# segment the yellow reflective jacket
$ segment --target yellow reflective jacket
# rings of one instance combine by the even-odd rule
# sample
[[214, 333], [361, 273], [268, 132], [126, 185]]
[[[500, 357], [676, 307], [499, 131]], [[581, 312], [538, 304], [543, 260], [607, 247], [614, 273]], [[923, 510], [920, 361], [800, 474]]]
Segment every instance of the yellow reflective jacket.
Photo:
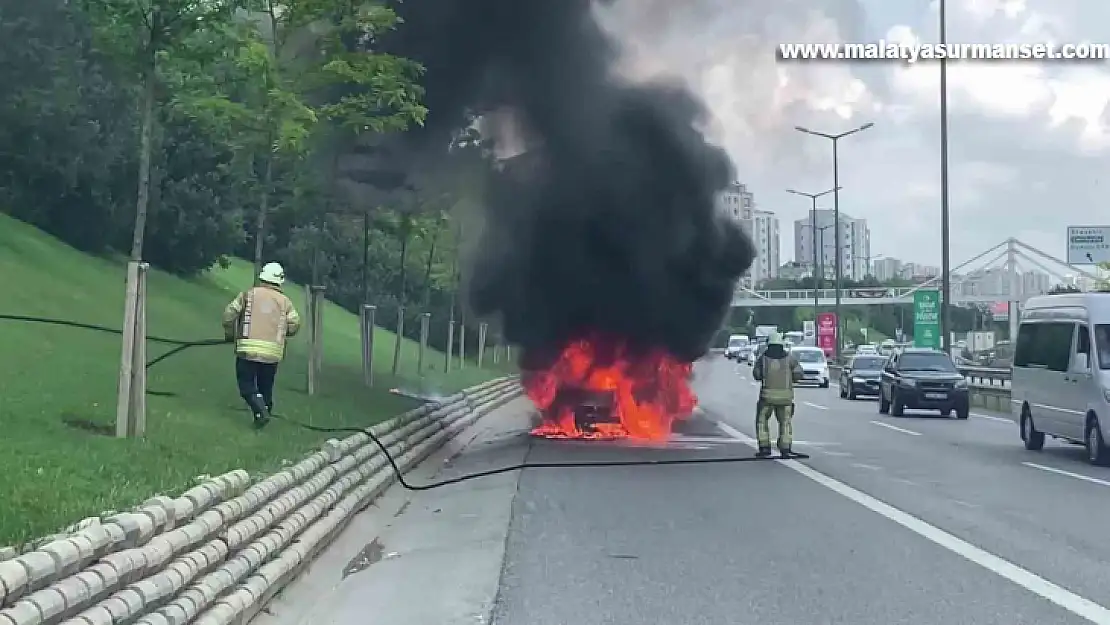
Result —
[[228, 338], [234, 338], [236, 355], [247, 360], [264, 363], [279, 363], [283, 358], [286, 338], [294, 336], [300, 330], [301, 320], [291, 301], [278, 287], [262, 284], [237, 295], [228, 305], [223, 314], [223, 327]]
[[758, 359], [753, 368], [753, 377], [757, 380], [762, 382], [760, 390], [760, 399], [768, 404], [777, 405], [788, 405], [794, 402], [794, 383], [802, 379], [803, 371], [796, 357], [788, 353], [780, 358], [772, 358], [765, 354]]

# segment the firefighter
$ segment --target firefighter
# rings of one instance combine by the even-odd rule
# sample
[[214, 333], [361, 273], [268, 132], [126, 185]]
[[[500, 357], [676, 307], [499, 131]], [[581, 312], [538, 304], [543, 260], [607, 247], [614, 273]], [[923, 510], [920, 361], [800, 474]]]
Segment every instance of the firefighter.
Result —
[[285, 278], [284, 268], [278, 263], [270, 262], [263, 267], [258, 277], [259, 285], [237, 295], [226, 307], [222, 320], [226, 338], [235, 342], [236, 361], [235, 366], [237, 384], [240, 394], [252, 412], [255, 426], [262, 427], [269, 421], [273, 408], [273, 389], [278, 366], [284, 355], [286, 339], [295, 335], [300, 329], [301, 319], [289, 298], [281, 291]]
[[792, 418], [794, 410], [794, 385], [802, 379], [803, 371], [796, 358], [787, 352], [781, 334], [775, 333], [769, 339], [767, 347], [753, 367], [753, 378], [761, 382], [759, 398], [757, 405], [756, 427], [758, 444], [757, 457], [769, 457], [771, 453], [769, 422], [772, 412], [777, 419], [779, 435], [777, 445], [783, 457], [792, 457]]

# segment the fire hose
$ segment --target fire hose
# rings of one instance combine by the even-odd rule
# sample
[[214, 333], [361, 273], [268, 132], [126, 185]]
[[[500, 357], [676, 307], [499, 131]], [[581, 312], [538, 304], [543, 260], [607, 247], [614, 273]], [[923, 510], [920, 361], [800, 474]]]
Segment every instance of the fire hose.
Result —
[[349, 427], [323, 427], [306, 424], [293, 419], [275, 414], [274, 419], [281, 420], [306, 430], [321, 433], [338, 433], [361, 434], [367, 435], [383, 454], [397, 478], [398, 483], [405, 489], [411, 491], [426, 491], [473, 480], [525, 469], [555, 469], [685, 465], [724, 464], [751, 462], [764, 462], [769, 460], [808, 459], [810, 455], [794, 452], [787, 456], [734, 456], [703, 458], [681, 458], [617, 461], [563, 462], [524, 462], [488, 470], [470, 473], [439, 481], [422, 484], [411, 484], [406, 480], [402, 471], [384, 444], [368, 429]]
[[[459, 476], [425, 484], [412, 484], [406, 480], [403, 472], [386, 446], [369, 428], [343, 427], [324, 427], [311, 425], [273, 413], [273, 418], [312, 432], [332, 434], [365, 434], [380, 450], [403, 488], [410, 491], [426, 491], [473, 480], [525, 469], [555, 469], [685, 465], [724, 464], [790, 459], [809, 459], [807, 454], [793, 453], [788, 457], [735, 456], [704, 458], [681, 458], [617, 461], [567, 462], [525, 462]], [[220, 345], [232, 342], [225, 338], [188, 341], [148, 335], [148, 341], [175, 346], [170, 350], [145, 364], [148, 368], [180, 352], [193, 347]], [[122, 330], [101, 325], [57, 319], [18, 315], [0, 314], [0, 320], [44, 324], [78, 328], [122, 335]]]
[[[156, 343], [173, 346], [173, 348], [146, 363], [146, 367], [149, 368], [187, 349], [194, 347], [210, 346], [227, 344], [233, 341], [224, 338], [189, 341], [156, 336], [148, 336], [147, 340]], [[20, 315], [0, 314], [0, 321], [11, 321], [52, 325], [84, 329], [119, 335], [123, 334], [122, 330], [102, 325], [79, 322], [67, 320]]]

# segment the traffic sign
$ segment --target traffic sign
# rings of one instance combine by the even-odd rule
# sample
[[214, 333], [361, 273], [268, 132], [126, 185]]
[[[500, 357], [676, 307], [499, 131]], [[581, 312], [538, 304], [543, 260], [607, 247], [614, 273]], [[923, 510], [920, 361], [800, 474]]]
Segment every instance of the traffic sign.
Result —
[[1069, 226], [1067, 230], [1067, 263], [1073, 265], [1096, 265], [1101, 263], [1110, 262], [1110, 226]]
[[822, 348], [828, 358], [835, 350], [835, 346], [838, 339], [837, 334], [837, 317], [835, 313], [829, 312], [817, 313], [816, 321], [817, 329], [817, 345]]
[[914, 328], [914, 347], [939, 349], [941, 345], [940, 322], [940, 295], [938, 290], [920, 289], [914, 292], [914, 308], [913, 312]]

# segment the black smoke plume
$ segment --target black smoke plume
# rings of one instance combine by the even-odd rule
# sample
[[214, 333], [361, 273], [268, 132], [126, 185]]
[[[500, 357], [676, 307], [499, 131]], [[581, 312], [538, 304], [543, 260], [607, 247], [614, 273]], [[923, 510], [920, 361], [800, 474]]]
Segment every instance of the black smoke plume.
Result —
[[484, 224], [468, 279], [468, 305], [476, 315], [500, 319], [503, 336], [533, 357], [560, 349], [566, 342], [594, 333], [621, 338], [634, 348], [664, 348], [676, 357], [690, 362], [703, 355], [729, 307], [737, 279], [753, 264], [754, 246], [738, 225], [717, 214], [714, 198], [733, 179], [733, 165], [723, 150], [709, 144], [696, 127], [706, 114], [702, 103], [687, 90], [670, 84], [634, 84], [616, 75], [617, 47], [596, 21], [589, 0], [418, 0], [395, 6], [405, 21], [394, 49], [425, 64], [429, 125], [422, 135], [430, 141], [458, 125], [472, 112], [510, 109], [526, 128], [530, 151], [510, 161], [495, 178], [485, 204]]

